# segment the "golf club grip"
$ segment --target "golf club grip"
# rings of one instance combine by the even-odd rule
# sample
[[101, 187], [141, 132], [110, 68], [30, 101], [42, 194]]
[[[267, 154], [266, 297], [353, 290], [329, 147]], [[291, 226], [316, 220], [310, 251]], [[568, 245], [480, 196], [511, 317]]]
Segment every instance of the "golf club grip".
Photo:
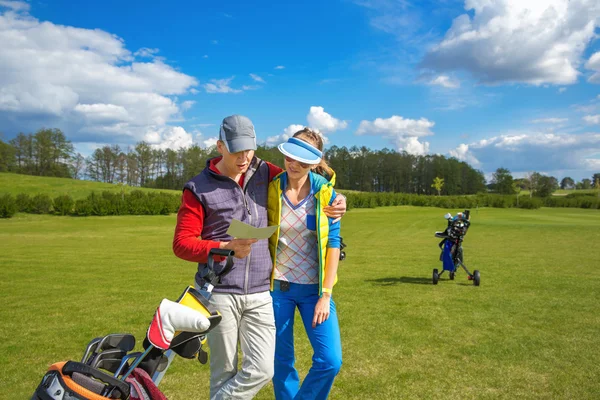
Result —
[[220, 249], [214, 248], [209, 250], [209, 256], [214, 255], [223, 256], [225, 257], [232, 256], [235, 254], [233, 250], [225, 249]]
[[214, 260], [213, 256], [215, 255], [227, 257], [225, 266], [221, 272], [217, 275], [219, 278], [218, 282], [220, 282], [220, 277], [225, 275], [230, 272], [232, 268], [234, 263], [233, 259], [233, 255], [235, 254], [233, 250], [225, 249], [210, 249], [208, 257], [208, 266], [209, 270], [214, 271]]
[[101, 371], [82, 363], [72, 361], [68, 361], [62, 368], [62, 374], [71, 376], [75, 372], [94, 377], [95, 378], [109, 385], [117, 388], [120, 392], [123, 399], [128, 399], [130, 392], [130, 388], [128, 383], [119, 380]]

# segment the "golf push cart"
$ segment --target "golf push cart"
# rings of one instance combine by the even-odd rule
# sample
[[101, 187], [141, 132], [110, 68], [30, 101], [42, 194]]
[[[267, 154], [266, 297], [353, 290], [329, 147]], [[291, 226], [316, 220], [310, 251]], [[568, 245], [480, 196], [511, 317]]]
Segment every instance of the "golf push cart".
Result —
[[[202, 347], [206, 340], [206, 334], [220, 323], [222, 316], [209, 303], [213, 288], [233, 266], [233, 251], [213, 248], [209, 253], [207, 266], [203, 275], [204, 284], [200, 291], [188, 286], [176, 302], [163, 299], [156, 311], [143, 343], [143, 352], [132, 352], [135, 346], [135, 337], [130, 334], [111, 334], [93, 339], [88, 345], [80, 362], [73, 361], [59, 362], [51, 365], [33, 395], [32, 400], [104, 400], [109, 399], [134, 400], [141, 399], [158, 400], [167, 399], [157, 387], [175, 355], [190, 359], [197, 358], [204, 365], [209, 357]], [[216, 273], [213, 256], [226, 257], [225, 266]]]
[[440, 273], [437, 268], [433, 270], [432, 280], [434, 285], [437, 285], [440, 278], [446, 270], [448, 271], [450, 280], [454, 280], [458, 266], [462, 267], [468, 275], [468, 280], [472, 280], [475, 286], [480, 286], [480, 272], [474, 269], [473, 273], [469, 272], [463, 261], [463, 254], [462, 243], [470, 225], [470, 211], [466, 210], [453, 217], [449, 212], [444, 216], [448, 223], [447, 228], [442, 232], [436, 232], [435, 237], [444, 239], [439, 244], [441, 251], [440, 260], [443, 264], [443, 268]]

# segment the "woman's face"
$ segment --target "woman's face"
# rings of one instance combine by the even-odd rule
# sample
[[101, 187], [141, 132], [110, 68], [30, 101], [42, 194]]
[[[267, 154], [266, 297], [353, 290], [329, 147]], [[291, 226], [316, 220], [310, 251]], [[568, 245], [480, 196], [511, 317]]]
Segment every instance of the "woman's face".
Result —
[[289, 177], [295, 179], [299, 179], [307, 175], [311, 169], [312, 165], [299, 162], [289, 157], [285, 156], [285, 168]]

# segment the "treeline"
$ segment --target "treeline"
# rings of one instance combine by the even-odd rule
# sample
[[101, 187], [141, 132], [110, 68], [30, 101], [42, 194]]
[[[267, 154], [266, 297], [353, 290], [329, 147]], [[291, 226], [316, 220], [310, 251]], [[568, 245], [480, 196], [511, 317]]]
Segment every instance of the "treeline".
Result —
[[[7, 143], [0, 140], [0, 171], [46, 176], [66, 177], [111, 183], [122, 183], [132, 186], [180, 190], [186, 182], [204, 168], [207, 160], [218, 155], [215, 147], [201, 148], [197, 145], [177, 150], [155, 148], [144, 141], [124, 149], [117, 145], [107, 145], [97, 149], [87, 158], [74, 153], [72, 145], [59, 129], [42, 129], [34, 134], [28, 135], [21, 133]], [[444, 179], [443, 195], [473, 194], [486, 190], [483, 173], [474, 169], [466, 163], [439, 155], [418, 156], [386, 149], [373, 151], [365, 147], [341, 147], [333, 146], [325, 151], [325, 158], [337, 174], [336, 187], [340, 189], [374, 192], [403, 192], [429, 195], [436, 192], [431, 183], [437, 177]], [[276, 148], [259, 144], [256, 154], [259, 158], [283, 166], [283, 156]]]
[[[68, 177], [110, 183], [121, 183], [131, 186], [180, 190], [187, 181], [205, 167], [207, 160], [218, 155], [215, 147], [203, 148], [196, 145], [176, 150], [156, 148], [144, 141], [123, 149], [118, 145], [107, 145], [97, 149], [87, 158], [75, 153], [71, 143], [59, 129], [42, 129], [34, 134], [21, 133], [7, 143], [0, 140], [0, 172], [4, 171], [43, 176]], [[325, 151], [325, 158], [337, 174], [336, 188], [366, 192], [394, 192], [427, 195], [462, 195], [489, 192], [501, 194], [514, 194], [522, 190], [529, 190], [531, 197], [549, 197], [559, 186], [559, 179], [536, 172], [529, 173], [525, 178], [514, 179], [507, 168], [498, 168], [487, 186], [482, 172], [459, 160], [438, 155], [414, 155], [387, 149], [373, 150], [366, 147], [345, 147], [332, 146]], [[578, 183], [569, 177], [563, 178], [560, 183], [562, 189], [581, 188], [600, 188], [600, 172]], [[276, 148], [259, 144], [256, 154], [259, 158], [283, 166], [283, 156]]]
[[34, 134], [26, 134], [20, 133], [7, 143], [0, 139], [0, 172], [12, 172], [30, 175], [60, 177], [75, 177], [83, 166], [83, 156], [74, 153], [73, 146], [60, 129], [42, 129]]
[[559, 183], [558, 178], [534, 172], [527, 173], [524, 178], [515, 179], [509, 170], [501, 167], [494, 172], [490, 183], [487, 188], [493, 192], [501, 194], [517, 194], [522, 190], [528, 190], [531, 197], [549, 197], [559, 188], [568, 190], [575, 189], [596, 189], [600, 190], [600, 173], [594, 173], [591, 179], [583, 178], [580, 182], [576, 182], [570, 177], [564, 177]]

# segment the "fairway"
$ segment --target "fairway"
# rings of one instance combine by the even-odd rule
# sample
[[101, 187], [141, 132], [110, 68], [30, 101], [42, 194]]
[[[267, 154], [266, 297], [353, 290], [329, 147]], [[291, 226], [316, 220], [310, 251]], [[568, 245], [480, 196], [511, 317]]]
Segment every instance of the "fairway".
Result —
[[[342, 231], [348, 257], [340, 266], [338, 284], [334, 290], [342, 332], [343, 365], [329, 398], [333, 399], [597, 399], [600, 394], [600, 267], [600, 212], [596, 210], [566, 209], [472, 209], [472, 224], [463, 246], [466, 266], [481, 271], [481, 287], [474, 287], [460, 270], [455, 281], [449, 281], [446, 274], [436, 287], [431, 284], [432, 268], [441, 268], [435, 231], [445, 229], [444, 213], [457, 210], [412, 207], [389, 207], [374, 209], [353, 209], [343, 218]], [[70, 359], [79, 360], [89, 340], [113, 332], [132, 332], [140, 344], [157, 305], [165, 297], [175, 301], [186, 285], [191, 284], [196, 265], [177, 259], [170, 250], [176, 216], [70, 217], [18, 214], [12, 219], [0, 220], [0, 351], [1, 399], [22, 399], [30, 397], [50, 363]], [[178, 357], [160, 385], [168, 399], [208, 399], [208, 366]], [[304, 333], [297, 329], [297, 364], [302, 376], [306, 373], [312, 353]], [[273, 399], [271, 384], [261, 391], [256, 399]]]

